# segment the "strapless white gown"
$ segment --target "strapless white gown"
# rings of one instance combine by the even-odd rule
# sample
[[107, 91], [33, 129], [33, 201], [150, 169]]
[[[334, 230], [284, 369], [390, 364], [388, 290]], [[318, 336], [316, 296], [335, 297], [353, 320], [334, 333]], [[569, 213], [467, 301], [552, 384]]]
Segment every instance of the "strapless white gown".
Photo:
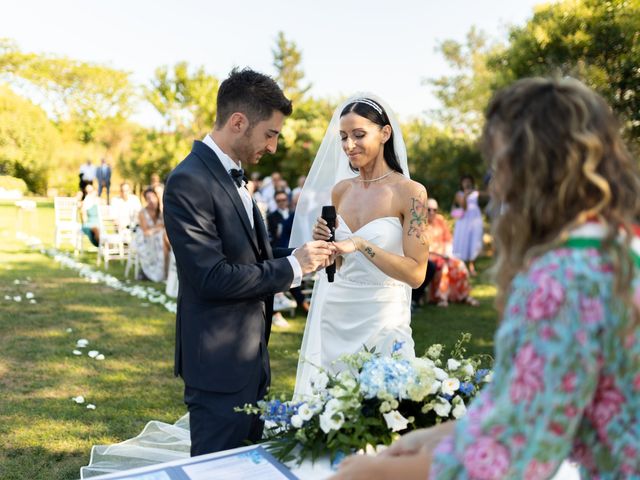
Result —
[[[342, 355], [354, 353], [366, 347], [384, 355], [391, 355], [395, 341], [403, 343], [399, 353], [408, 358], [415, 357], [410, 321], [411, 317], [410, 307], [411, 291], [409, 285], [394, 279], [385, 274], [361, 253], [357, 252], [344, 256], [342, 265], [333, 283], [329, 283], [324, 271], [319, 272], [312, 295], [310, 308], [303, 338], [296, 378], [294, 397], [301, 398], [311, 394], [310, 381], [320, 367], [335, 374], [344, 366], [335, 361]], [[375, 219], [352, 233], [345, 221], [340, 217], [335, 236], [338, 241], [354, 236], [359, 236], [391, 253], [403, 255], [402, 241], [403, 231], [401, 221], [396, 217], [383, 217]]]

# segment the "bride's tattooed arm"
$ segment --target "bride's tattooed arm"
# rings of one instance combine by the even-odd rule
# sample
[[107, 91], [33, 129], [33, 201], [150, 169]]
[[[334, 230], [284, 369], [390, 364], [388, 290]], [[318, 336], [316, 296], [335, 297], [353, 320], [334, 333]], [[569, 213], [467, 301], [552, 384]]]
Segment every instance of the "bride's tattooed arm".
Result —
[[423, 246], [428, 244], [427, 219], [427, 195], [421, 193], [419, 197], [412, 197], [411, 200], [412, 205], [410, 209], [410, 214], [408, 236], [415, 236]]

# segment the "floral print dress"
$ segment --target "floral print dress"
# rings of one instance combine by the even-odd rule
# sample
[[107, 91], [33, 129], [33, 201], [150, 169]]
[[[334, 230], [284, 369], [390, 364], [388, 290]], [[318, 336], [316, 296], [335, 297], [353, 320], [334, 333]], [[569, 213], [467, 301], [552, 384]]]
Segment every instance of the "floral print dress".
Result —
[[[550, 251], [534, 260], [527, 270], [514, 278], [503, 321], [495, 336], [496, 355], [493, 380], [478, 396], [464, 418], [457, 423], [455, 433], [440, 444], [435, 452], [430, 475], [431, 479], [545, 479], [551, 477], [566, 458], [578, 463], [582, 479], [640, 478], [640, 327], [630, 328], [627, 309], [615, 294], [612, 259], [599, 248], [605, 231], [598, 225], [589, 224], [574, 232], [566, 247]], [[636, 267], [632, 293], [634, 303], [640, 304], [639, 256], [634, 252]]]

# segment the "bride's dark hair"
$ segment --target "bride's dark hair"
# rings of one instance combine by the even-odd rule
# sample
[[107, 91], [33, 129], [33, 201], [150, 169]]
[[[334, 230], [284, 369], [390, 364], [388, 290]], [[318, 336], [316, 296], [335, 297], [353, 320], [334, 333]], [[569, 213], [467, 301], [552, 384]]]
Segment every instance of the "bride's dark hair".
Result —
[[[383, 107], [373, 100], [363, 97], [363, 101], [359, 100], [352, 102], [345, 106], [340, 115], [342, 117], [352, 112], [380, 126], [381, 128], [388, 124], [391, 128], [389, 117]], [[402, 169], [398, 161], [394, 146], [394, 133], [392, 127], [390, 137], [384, 145], [383, 154], [386, 163], [391, 169], [401, 174], [405, 174]], [[350, 164], [351, 171], [357, 172], [359, 170]], [[365, 102], [370, 102], [378, 107], [378, 109], [374, 108], [373, 106]]]

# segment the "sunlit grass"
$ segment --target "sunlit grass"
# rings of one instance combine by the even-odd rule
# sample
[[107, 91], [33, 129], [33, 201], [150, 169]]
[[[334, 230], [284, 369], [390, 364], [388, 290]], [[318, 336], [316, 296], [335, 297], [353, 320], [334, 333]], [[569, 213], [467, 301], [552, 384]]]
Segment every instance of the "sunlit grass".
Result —
[[[62, 268], [49, 258], [26, 248], [15, 236], [17, 212], [13, 204], [0, 204], [0, 479], [74, 479], [79, 477], [79, 467], [88, 463], [91, 447], [96, 444], [115, 443], [137, 435], [148, 421], [154, 419], [172, 423], [185, 413], [182, 381], [173, 376], [175, 321], [174, 315], [155, 305], [98, 284], [91, 284], [71, 270]], [[412, 326], [418, 354], [433, 342], [452, 345], [462, 331], [473, 333], [469, 353], [492, 353], [496, 318], [492, 303], [495, 291], [483, 274], [474, 279], [474, 295], [482, 302], [479, 308], [452, 304], [448, 308], [422, 307], [413, 317]], [[299, 349], [304, 328], [304, 317], [289, 319], [290, 328], [274, 328], [271, 338], [272, 392], [289, 394], [293, 390]], [[33, 223], [26, 223], [28, 234], [37, 236], [50, 246], [53, 240], [53, 202], [39, 203]], [[72, 354], [80, 337], [91, 341], [81, 357]], [[73, 402], [70, 398], [81, 395], [98, 407], [93, 411]], [[123, 279], [124, 264], [113, 261], [108, 272]], [[85, 252], [78, 259], [95, 266], [95, 253]], [[87, 351], [94, 349], [106, 355], [104, 361], [88, 358]], [[4, 295], [22, 295], [22, 302], [4, 300]], [[37, 303], [32, 305], [25, 300], [26, 292], [33, 292]], [[485, 271], [488, 261], [478, 263], [479, 271]]]

